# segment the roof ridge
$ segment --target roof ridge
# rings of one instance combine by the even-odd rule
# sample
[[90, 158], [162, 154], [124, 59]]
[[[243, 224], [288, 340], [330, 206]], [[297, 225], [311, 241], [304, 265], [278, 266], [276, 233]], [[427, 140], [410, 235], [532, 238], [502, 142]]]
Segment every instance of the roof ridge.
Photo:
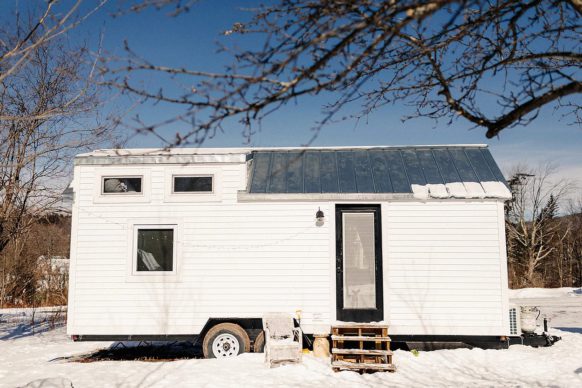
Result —
[[77, 155], [77, 157], [108, 156], [120, 156], [124, 157], [156, 155], [182, 155], [205, 154], [244, 154], [254, 152], [261, 152], [278, 151], [278, 152], [303, 150], [307, 151], [328, 150], [332, 151], [353, 150], [386, 149], [411, 149], [434, 148], [488, 148], [488, 144], [448, 144], [432, 145], [429, 144], [425, 145], [382, 145], [360, 146], [305, 146], [283, 147], [211, 147], [205, 148], [199, 147], [177, 148], [119, 148], [99, 149]]

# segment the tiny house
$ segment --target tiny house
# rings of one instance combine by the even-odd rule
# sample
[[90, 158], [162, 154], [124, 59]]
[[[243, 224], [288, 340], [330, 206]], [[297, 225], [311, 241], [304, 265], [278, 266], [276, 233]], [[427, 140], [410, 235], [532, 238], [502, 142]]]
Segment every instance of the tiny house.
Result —
[[[225, 356], [262, 348], [261, 316], [268, 312], [286, 312], [296, 317], [305, 334], [326, 333], [335, 321], [388, 323], [393, 341], [448, 341], [496, 345], [511, 335], [505, 243], [504, 202], [512, 197], [501, 172], [485, 145], [452, 145], [444, 146], [293, 148], [139, 149], [101, 150], [79, 155], [75, 158], [68, 325], [67, 333], [77, 340], [198, 339], [208, 357]], [[235, 351], [221, 352], [223, 345]]]

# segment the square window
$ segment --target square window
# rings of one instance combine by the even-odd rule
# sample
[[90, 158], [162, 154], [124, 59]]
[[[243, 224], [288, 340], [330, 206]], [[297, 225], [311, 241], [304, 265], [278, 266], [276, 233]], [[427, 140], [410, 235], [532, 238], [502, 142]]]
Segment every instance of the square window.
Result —
[[142, 193], [142, 177], [103, 177], [102, 194], [131, 194]]
[[137, 248], [136, 257], [137, 261], [136, 272], [170, 272], [174, 270], [174, 228], [137, 228]]
[[173, 176], [173, 193], [183, 193], [200, 192], [213, 193], [213, 176]]

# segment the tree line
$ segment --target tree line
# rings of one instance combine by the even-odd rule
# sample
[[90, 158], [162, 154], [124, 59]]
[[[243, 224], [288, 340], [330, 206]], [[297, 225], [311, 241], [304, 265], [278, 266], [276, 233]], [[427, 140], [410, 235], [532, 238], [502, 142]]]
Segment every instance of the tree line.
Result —
[[512, 200], [506, 203], [506, 235], [508, 262], [509, 280], [511, 288], [534, 287], [582, 287], [582, 198], [575, 198], [576, 188], [571, 181], [556, 178], [556, 168], [546, 164], [543, 168], [532, 169], [525, 166], [516, 166], [508, 181], [512, 192]]
[[43, 306], [66, 305], [68, 294], [68, 277], [71, 219], [69, 214], [54, 214], [36, 215], [29, 222], [30, 226], [26, 231], [10, 241], [0, 254], [0, 307], [25, 306]]

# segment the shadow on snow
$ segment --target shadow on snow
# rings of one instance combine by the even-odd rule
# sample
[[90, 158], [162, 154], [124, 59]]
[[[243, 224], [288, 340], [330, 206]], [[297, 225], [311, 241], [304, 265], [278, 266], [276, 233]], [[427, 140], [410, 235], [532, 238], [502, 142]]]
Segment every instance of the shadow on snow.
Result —
[[60, 323], [56, 324], [49, 322], [35, 322], [34, 324], [26, 323], [20, 323], [8, 329], [0, 334], [0, 340], [11, 340], [18, 339], [46, 332], [54, 329], [58, 327], [64, 326], [64, 323]]
[[569, 332], [578, 334], [582, 334], [582, 327], [574, 328], [576, 327], [557, 327], [555, 328], [562, 331]]
[[88, 363], [102, 361], [141, 361], [152, 362], [173, 361], [185, 359], [190, 359], [203, 358], [201, 347], [189, 342], [176, 341], [178, 342], [117, 342], [106, 348], [97, 350], [93, 352], [84, 354], [65, 357], [61, 357], [50, 360], [51, 362], [60, 361], [84, 363]]

